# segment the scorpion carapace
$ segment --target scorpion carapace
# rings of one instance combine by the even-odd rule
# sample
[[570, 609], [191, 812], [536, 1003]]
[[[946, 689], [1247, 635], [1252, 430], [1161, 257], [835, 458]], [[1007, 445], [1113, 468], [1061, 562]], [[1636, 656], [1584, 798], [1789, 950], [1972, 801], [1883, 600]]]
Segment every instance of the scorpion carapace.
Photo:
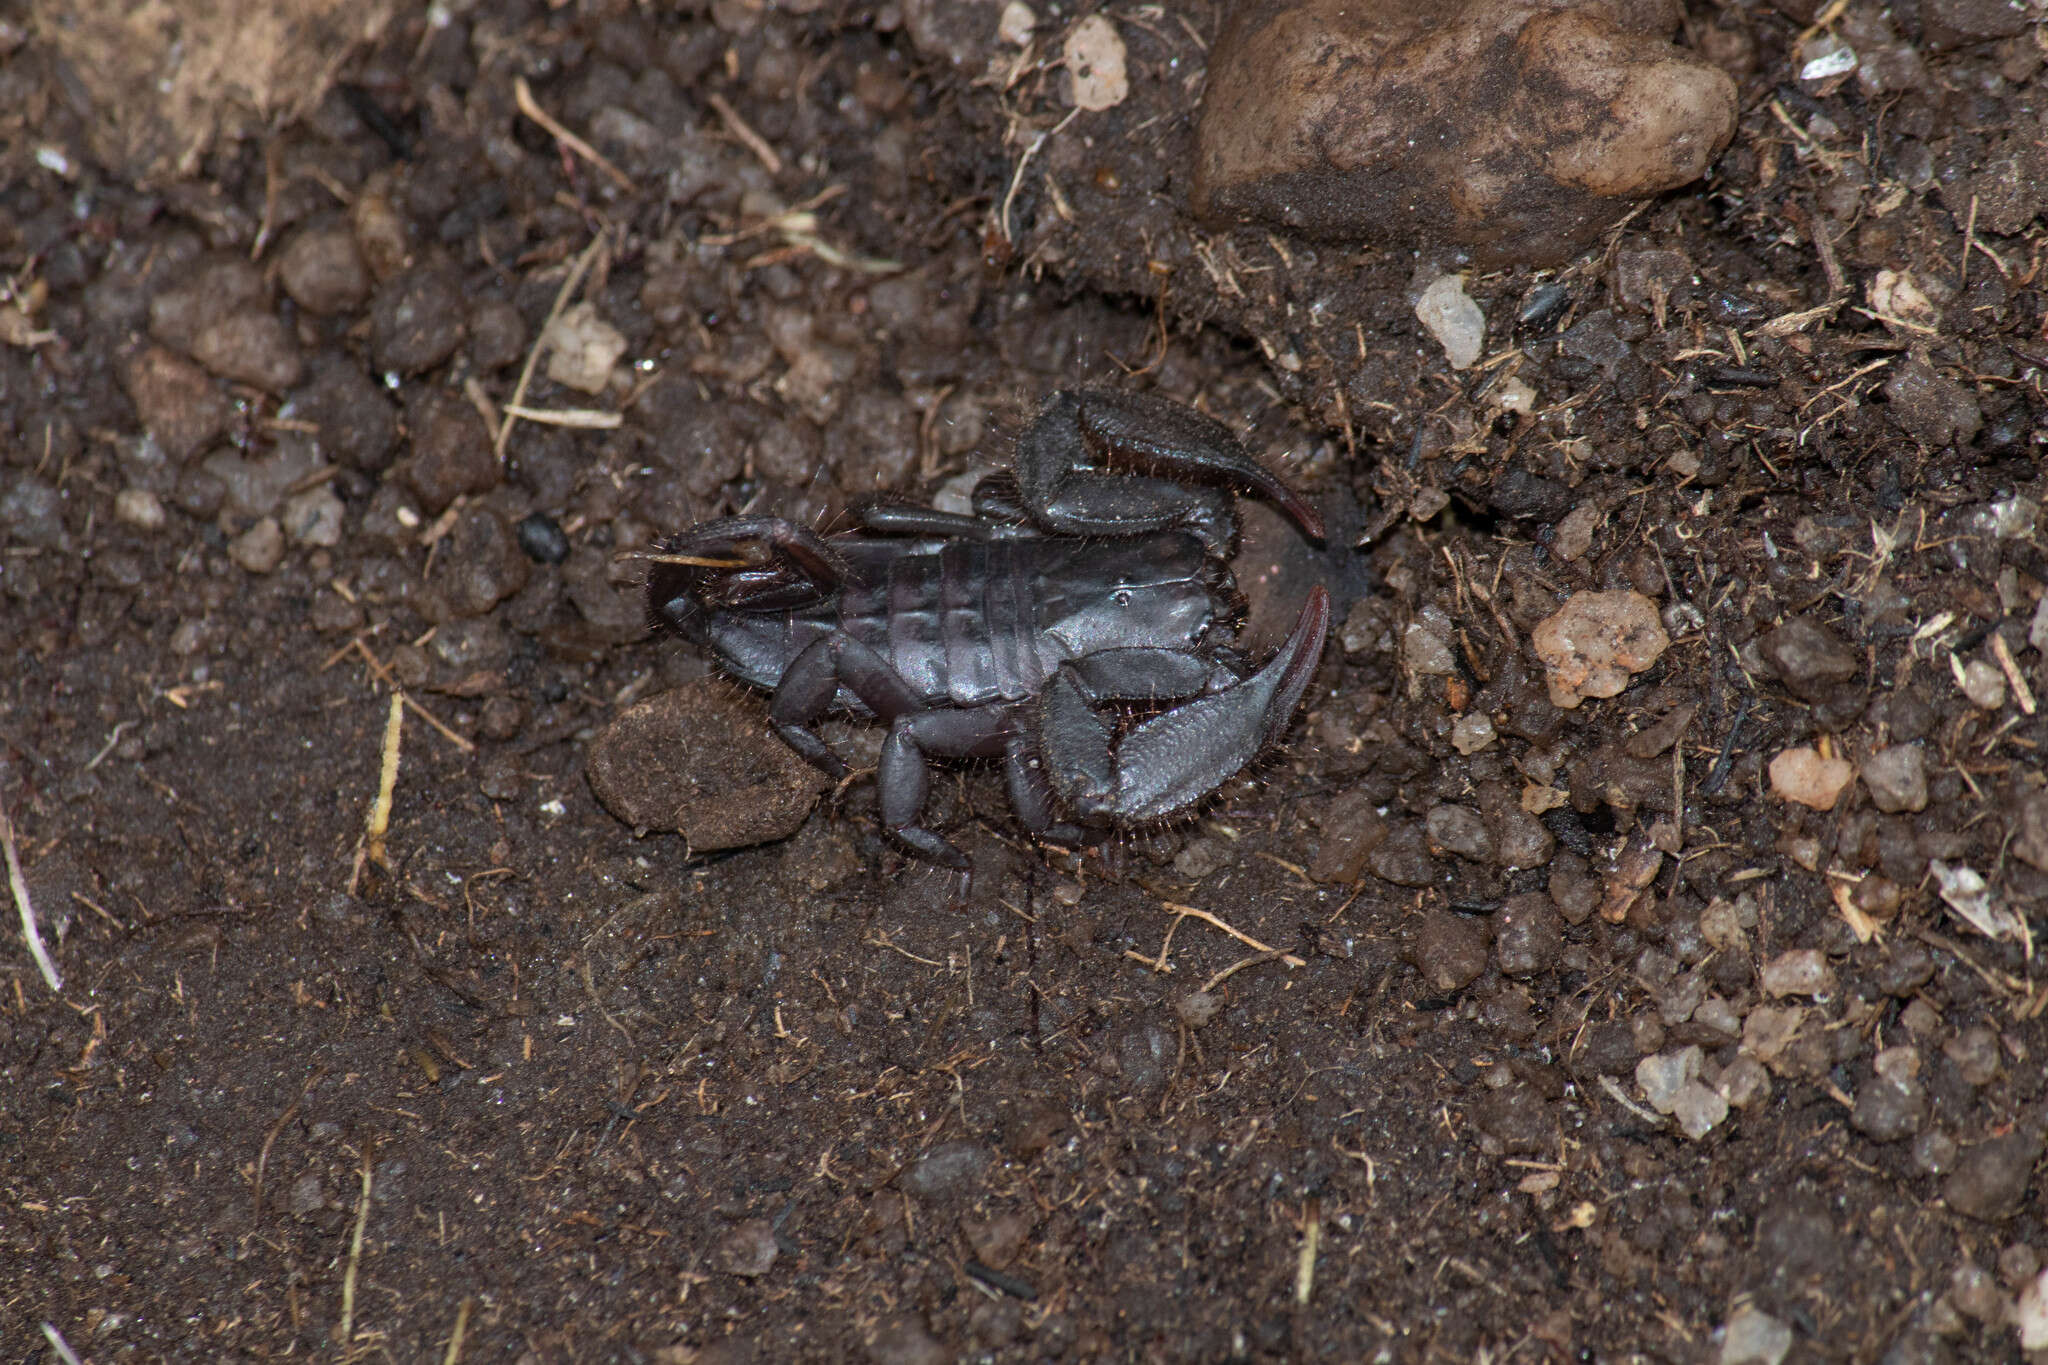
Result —
[[770, 719], [782, 739], [834, 777], [848, 768], [811, 727], [833, 711], [888, 723], [876, 775], [881, 815], [891, 834], [916, 856], [965, 871], [966, 855], [920, 822], [933, 758], [1002, 758], [1016, 813], [1031, 831], [1062, 843], [1090, 842], [1117, 827], [1160, 822], [1189, 810], [1280, 739], [1319, 662], [1331, 617], [1328, 592], [1315, 587], [1288, 638], [1265, 665], [1251, 669], [1232, 647], [1241, 607], [1227, 562], [1238, 527], [1230, 489], [1264, 496], [1319, 540], [1320, 516], [1214, 420], [1162, 398], [1104, 391], [1057, 392], [1019, 439], [1013, 474], [987, 477], [975, 490], [972, 515], [886, 502], [856, 509], [857, 530], [827, 536], [778, 517], [740, 516], [705, 522], [661, 544], [646, 586], [651, 620], [710, 648], [735, 676], [772, 692]]

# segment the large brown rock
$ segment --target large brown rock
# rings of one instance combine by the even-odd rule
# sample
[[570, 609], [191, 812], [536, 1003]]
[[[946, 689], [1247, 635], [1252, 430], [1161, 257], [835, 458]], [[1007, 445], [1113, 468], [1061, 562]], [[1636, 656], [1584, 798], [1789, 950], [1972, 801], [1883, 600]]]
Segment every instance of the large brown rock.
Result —
[[770, 732], [760, 705], [730, 682], [708, 677], [652, 698], [623, 710], [592, 742], [586, 772], [595, 796], [619, 819], [642, 830], [676, 829], [694, 853], [748, 846], [787, 837], [800, 827], [829, 781]]
[[1719, 69], [1668, 42], [1681, 16], [1672, 0], [1626, 0], [1565, 4], [1552, 0], [1471, 0], [1438, 8], [1386, 0], [1242, 0], [1215, 43], [1200, 120], [1192, 206], [1203, 216], [1286, 227], [1329, 239], [1462, 242], [1492, 260], [1552, 260], [1578, 250], [1642, 199], [1696, 179], [1732, 135], [1738, 108], [1734, 83]]

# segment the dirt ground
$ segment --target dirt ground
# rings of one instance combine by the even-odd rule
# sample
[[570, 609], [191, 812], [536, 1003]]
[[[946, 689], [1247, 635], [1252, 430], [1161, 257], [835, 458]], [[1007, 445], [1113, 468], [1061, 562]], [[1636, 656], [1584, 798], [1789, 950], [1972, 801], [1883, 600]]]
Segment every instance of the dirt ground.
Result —
[[[31, 960], [10, 894], [0, 956], [0, 1355], [80, 1360], [1157, 1361], [2013, 1361], [2048, 1320], [2041, 1185], [2048, 971], [2033, 951], [2048, 890], [2048, 644], [2042, 45], [2029, 11], [1933, 0], [1824, 15], [1894, 81], [1799, 80], [1809, 8], [1695, 4], [1686, 36], [1739, 81], [1741, 127], [1707, 180], [1652, 204], [1571, 265], [1469, 275], [1489, 324], [1481, 364], [1456, 372], [1415, 318], [1414, 292], [1454, 256], [1194, 227], [1176, 209], [1213, 6], [1105, 5], [1130, 51], [1130, 97], [1075, 119], [1057, 56], [1073, 9], [1040, 4], [1037, 37], [996, 37], [985, 5], [510, 3], [357, 11], [376, 39], [295, 77], [308, 108], [134, 136], [155, 114], [79, 76], [75, 32], [53, 11], [0, 30], [0, 802], [61, 995]], [[951, 771], [934, 787], [934, 823], [976, 860], [971, 897], [881, 839], [870, 783], [829, 793], [788, 838], [717, 854], [627, 827], [592, 797], [585, 756], [631, 703], [687, 686], [724, 728], [686, 738], [714, 756], [758, 743], [763, 714], [686, 647], [645, 633], [632, 554], [665, 532], [740, 506], [823, 520], [875, 489], [928, 497], [993, 464], [1046, 393], [1088, 382], [1197, 402], [1352, 525], [1321, 568], [1357, 584], [1290, 742], [1190, 821], [1078, 857], [1029, 845], [991, 772]], [[1535, 650], [1536, 627], [1583, 590], [1648, 597], [1670, 643], [1620, 694], [1561, 709]], [[382, 866], [364, 857], [394, 685], [409, 698]], [[598, 413], [593, 426], [499, 420], [512, 405]], [[554, 312], [568, 340], [523, 375]]]

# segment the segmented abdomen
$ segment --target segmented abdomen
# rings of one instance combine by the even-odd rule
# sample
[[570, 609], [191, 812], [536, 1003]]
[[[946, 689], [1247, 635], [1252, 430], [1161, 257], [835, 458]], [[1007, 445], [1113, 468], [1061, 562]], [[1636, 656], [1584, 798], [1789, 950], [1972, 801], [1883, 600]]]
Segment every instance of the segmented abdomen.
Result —
[[906, 681], [929, 702], [971, 706], [999, 700], [1021, 700], [1036, 693], [1053, 662], [1042, 657], [1031, 588], [1038, 541], [952, 541], [939, 546], [935, 553], [898, 556], [889, 563], [885, 578], [867, 585], [850, 585], [842, 591], [839, 607], [841, 625], [850, 635], [884, 655]]

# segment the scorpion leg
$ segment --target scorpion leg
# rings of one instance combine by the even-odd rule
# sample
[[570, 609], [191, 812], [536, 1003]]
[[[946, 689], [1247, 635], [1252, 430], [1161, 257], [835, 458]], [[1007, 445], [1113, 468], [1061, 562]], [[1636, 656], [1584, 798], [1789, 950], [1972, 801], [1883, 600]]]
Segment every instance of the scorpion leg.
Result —
[[1105, 694], [1071, 664], [1063, 666], [1043, 690], [1037, 718], [1038, 738], [1053, 783], [1077, 816], [1094, 823], [1140, 823], [1168, 818], [1195, 804], [1238, 773], [1283, 734], [1319, 663], [1331, 613], [1326, 589], [1314, 588], [1289, 639], [1266, 665], [1251, 676], [1177, 705], [1132, 730], [1118, 745], [1114, 730], [1094, 709], [1101, 701], [1119, 699], [1116, 690]]
[[853, 509], [853, 516], [864, 529], [884, 534], [949, 537], [976, 540], [992, 539], [994, 528], [976, 516], [893, 502], [872, 502]]
[[[1260, 495], [1282, 509], [1315, 540], [1323, 537], [1322, 519], [1294, 491], [1250, 455], [1222, 424], [1171, 402], [1151, 396], [1101, 391], [1057, 392], [1017, 443], [1016, 474], [1022, 503], [1042, 526], [1069, 535], [1131, 535], [1180, 528], [1198, 536], [1219, 557], [1227, 554], [1237, 527], [1229, 495], [1217, 488], [1188, 486], [1175, 480], [1195, 479], [1232, 485]], [[1089, 468], [1090, 455], [1155, 477], [1135, 477]]]
[[1005, 743], [1004, 764], [1007, 788], [1013, 811], [1031, 835], [1058, 844], [1078, 847], [1100, 841], [1104, 833], [1058, 820], [1056, 814], [1056, 794], [1048, 775], [1034, 735], [1027, 728], [1013, 730]]
[[935, 757], [988, 758], [1002, 753], [1012, 725], [1009, 708], [998, 705], [972, 708], [939, 708], [896, 717], [882, 747], [876, 780], [881, 814], [886, 828], [908, 849], [927, 860], [964, 872], [972, 867], [965, 854], [946, 839], [918, 824], [929, 790], [928, 760]]
[[924, 702], [878, 652], [842, 631], [833, 631], [812, 641], [790, 662], [770, 702], [770, 720], [778, 735], [801, 756], [834, 778], [844, 777], [848, 767], [809, 726], [827, 715], [842, 684], [880, 718], [891, 721], [923, 710]]

